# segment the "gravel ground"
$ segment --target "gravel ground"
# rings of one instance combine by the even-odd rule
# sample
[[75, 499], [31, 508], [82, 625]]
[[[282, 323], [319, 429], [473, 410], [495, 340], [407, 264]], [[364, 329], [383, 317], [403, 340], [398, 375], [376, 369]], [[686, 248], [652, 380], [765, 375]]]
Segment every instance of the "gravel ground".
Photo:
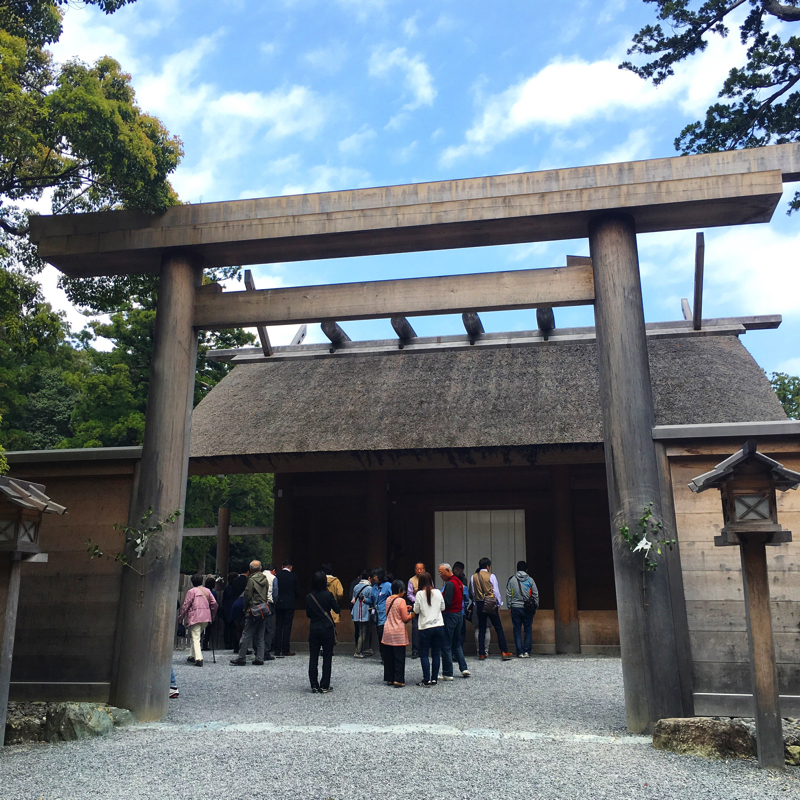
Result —
[[0, 799], [19, 800], [168, 800], [213, 794], [229, 800], [251, 800], [264, 795], [285, 800], [321, 800], [364, 797], [484, 800], [533, 797], [569, 800], [603, 798], [712, 798], [722, 800], [800, 798], [800, 768], [777, 776], [761, 771], [751, 761], [707, 761], [653, 750], [645, 738], [629, 736], [625, 731], [620, 661], [612, 658], [539, 657], [511, 662], [468, 660], [474, 676], [426, 689], [411, 686], [420, 676], [419, 661], [407, 661], [407, 688], [385, 688], [377, 659], [358, 661], [343, 655], [334, 658], [332, 693], [322, 696], [308, 692], [306, 655], [270, 662], [262, 667], [235, 668], [228, 664], [229, 653], [199, 669], [185, 663], [185, 653], [175, 653], [175, 665], [181, 692], [164, 722], [119, 730], [105, 738], [65, 744], [6, 747], [1, 755]]

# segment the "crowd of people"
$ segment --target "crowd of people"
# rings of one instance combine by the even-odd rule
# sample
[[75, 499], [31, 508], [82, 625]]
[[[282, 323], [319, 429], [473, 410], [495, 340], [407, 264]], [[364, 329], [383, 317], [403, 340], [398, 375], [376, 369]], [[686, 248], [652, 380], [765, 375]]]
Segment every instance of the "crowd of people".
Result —
[[[416, 563], [413, 575], [406, 583], [380, 568], [366, 569], [351, 583], [348, 594], [328, 563], [312, 576], [311, 591], [304, 600], [309, 624], [309, 680], [312, 692], [324, 694], [331, 691], [332, 660], [342, 608], [349, 608], [354, 629], [354, 658], [364, 659], [375, 655], [374, 645], [378, 647], [386, 685], [400, 689], [406, 685], [406, 651], [411, 643], [411, 657], [420, 661], [422, 679], [415, 685], [432, 688], [440, 681], [453, 681], [456, 667], [463, 678], [471, 677], [463, 650], [467, 620], [474, 626], [479, 661], [488, 658], [492, 627], [495, 631], [502, 660], [512, 660], [499, 614], [504, 604], [510, 609], [517, 658], [530, 658], [532, 647], [532, 622], [539, 604], [538, 589], [523, 560], [517, 563], [517, 571], [506, 581], [504, 594], [487, 558], [481, 559], [474, 573], [467, 577], [463, 562], [443, 563], [437, 567], [442, 588], [438, 588], [423, 562]], [[296, 655], [290, 648], [292, 623], [300, 597], [300, 585], [291, 560], [286, 558], [280, 570], [253, 560], [244, 574], [230, 573], [223, 592], [214, 591], [215, 580], [194, 576], [179, 613], [192, 645], [188, 663], [203, 666], [203, 651], [210, 645], [210, 625], [219, 614], [224, 622], [224, 643], [236, 656], [229, 661], [233, 666], [247, 666], [247, 654], [253, 653], [252, 665]], [[170, 693], [175, 698], [178, 694], [173, 670]]]

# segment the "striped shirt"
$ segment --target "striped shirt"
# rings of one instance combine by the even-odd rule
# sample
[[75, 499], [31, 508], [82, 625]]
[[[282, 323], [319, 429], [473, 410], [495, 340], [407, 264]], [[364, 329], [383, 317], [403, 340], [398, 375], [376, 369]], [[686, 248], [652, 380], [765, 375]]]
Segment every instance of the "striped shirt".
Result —
[[406, 601], [405, 597], [399, 596], [394, 596], [387, 599], [386, 603], [387, 613], [387, 618], [383, 631], [382, 644], [390, 646], [406, 646], [409, 642], [405, 623], [411, 620], [411, 616], [407, 609]]

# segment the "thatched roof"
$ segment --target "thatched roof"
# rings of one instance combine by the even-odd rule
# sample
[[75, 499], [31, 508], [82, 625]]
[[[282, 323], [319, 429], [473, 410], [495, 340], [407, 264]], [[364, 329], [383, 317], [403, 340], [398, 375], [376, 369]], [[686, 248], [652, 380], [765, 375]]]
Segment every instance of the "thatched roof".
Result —
[[[242, 365], [233, 370], [194, 410], [191, 451], [193, 457], [257, 454], [488, 447], [567, 443], [593, 443], [603, 441], [594, 343], [491, 350], [282, 361]], [[650, 361], [657, 424], [692, 424], [786, 419], [784, 413], [762, 370], [735, 336], [649, 340]]]

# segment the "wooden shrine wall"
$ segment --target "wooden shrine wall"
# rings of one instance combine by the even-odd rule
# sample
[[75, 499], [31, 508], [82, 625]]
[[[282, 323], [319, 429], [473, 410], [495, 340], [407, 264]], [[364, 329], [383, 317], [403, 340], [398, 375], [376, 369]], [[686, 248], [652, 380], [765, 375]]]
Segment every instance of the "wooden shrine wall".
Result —
[[[696, 711], [698, 715], [751, 715], [749, 698], [733, 697], [752, 693], [740, 555], [738, 547], [716, 547], [713, 540], [723, 525], [720, 496], [717, 489], [694, 495], [687, 486], [691, 479], [711, 469], [723, 459], [718, 452], [706, 455], [671, 457], [671, 470], [692, 652]], [[779, 523], [793, 532], [794, 542], [776, 547], [767, 547], [772, 619], [775, 640], [780, 695], [796, 699], [783, 701], [783, 714], [800, 714], [800, 590], [800, 491], [778, 493]], [[759, 449], [794, 470], [800, 470], [800, 452], [773, 452], [766, 446]], [[723, 451], [728, 456], [738, 448]]]
[[[40, 533], [40, 545], [49, 558], [47, 563], [23, 564], [10, 693], [10, 699], [107, 701], [110, 686], [122, 566], [113, 560], [113, 555], [123, 549], [124, 535], [112, 529], [115, 522], [127, 523], [135, 462], [117, 462], [96, 462], [30, 466], [12, 470], [12, 475], [44, 483], [50, 497], [69, 508], [66, 516], [44, 515]], [[91, 538], [110, 558], [89, 559], [86, 543]]]

